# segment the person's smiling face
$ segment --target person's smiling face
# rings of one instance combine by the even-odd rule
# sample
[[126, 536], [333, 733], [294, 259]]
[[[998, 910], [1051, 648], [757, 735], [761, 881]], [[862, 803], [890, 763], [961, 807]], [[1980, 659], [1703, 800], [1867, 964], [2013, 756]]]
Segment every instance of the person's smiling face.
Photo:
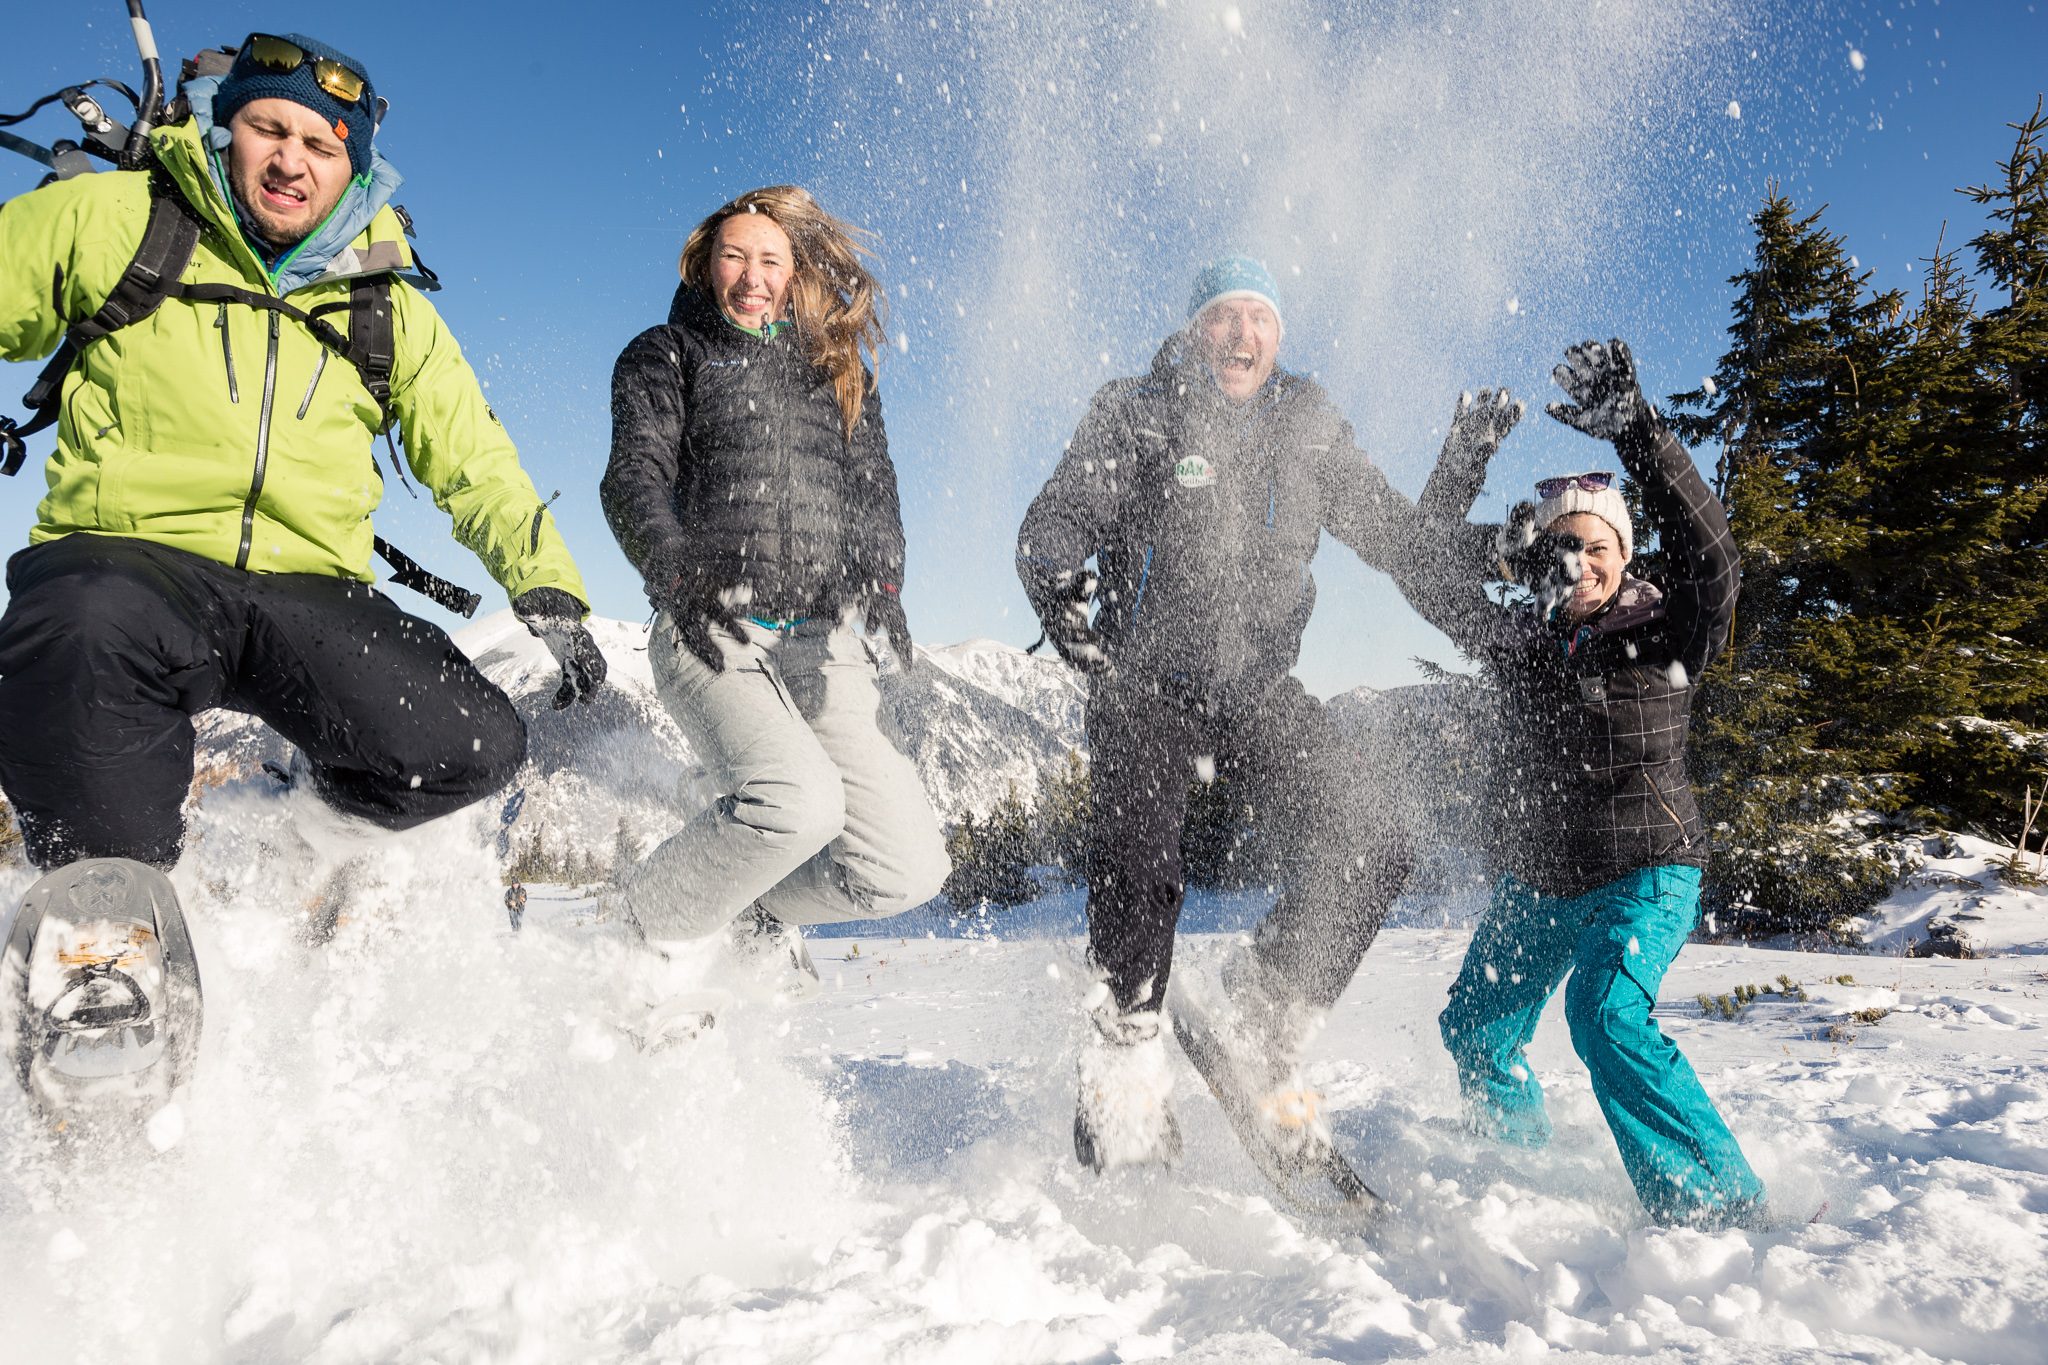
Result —
[[1546, 530], [1576, 535], [1584, 543], [1580, 554], [1581, 576], [1564, 605], [1565, 614], [1572, 620], [1581, 619], [1600, 609], [1618, 590], [1626, 562], [1616, 532], [1604, 519], [1591, 513], [1577, 512], [1556, 518]]
[[766, 214], [742, 212], [727, 218], [719, 227], [711, 253], [710, 290], [721, 311], [734, 322], [757, 331], [784, 316], [794, 264], [790, 239], [781, 227]]
[[1270, 306], [1258, 299], [1238, 298], [1217, 302], [1202, 310], [1193, 324], [1203, 355], [1220, 390], [1232, 403], [1241, 402], [1261, 389], [1273, 371], [1280, 334], [1280, 322]]

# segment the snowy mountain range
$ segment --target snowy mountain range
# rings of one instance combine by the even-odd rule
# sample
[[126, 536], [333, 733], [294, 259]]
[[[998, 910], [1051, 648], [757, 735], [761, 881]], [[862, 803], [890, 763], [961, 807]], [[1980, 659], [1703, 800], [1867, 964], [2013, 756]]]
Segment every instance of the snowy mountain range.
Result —
[[[610, 664], [608, 684], [592, 703], [557, 712], [549, 704], [560, 674], [545, 648], [505, 609], [460, 630], [454, 642], [518, 704], [529, 726], [529, 761], [503, 810], [508, 845], [525, 842], [544, 829], [551, 845], [608, 860], [621, 828], [644, 849], [712, 797], [687, 737], [657, 698], [647, 654], [649, 626], [594, 616], [588, 623]], [[1063, 763], [1070, 750], [1084, 750], [1085, 683], [1050, 652], [1034, 654], [990, 638], [934, 647], [916, 646], [917, 666], [907, 673], [889, 663], [883, 676], [884, 717], [916, 764], [933, 808], [948, 825], [971, 813], [986, 815], [1012, 786], [1029, 802], [1042, 773]], [[1363, 686], [1330, 699], [1330, 712], [1344, 736], [1361, 745], [1397, 744], [1413, 774], [1443, 774], [1469, 742], [1463, 734], [1457, 688], [1443, 683], [1378, 691]], [[285, 742], [253, 718], [216, 710], [200, 718], [197, 793], [224, 783], [258, 781], [265, 763], [282, 764], [289, 755]], [[1422, 800], [1439, 832], [1458, 826], [1457, 813]]]
[[[654, 693], [646, 625], [593, 617], [588, 624], [610, 663], [608, 685], [592, 703], [557, 712], [549, 704], [560, 674], [544, 646], [506, 609], [458, 631], [455, 643], [517, 703], [529, 726], [529, 759], [507, 811], [514, 841], [545, 828], [552, 844], [606, 857], [622, 824], [643, 847], [675, 826], [679, 814], [711, 799], [690, 743]], [[916, 647], [917, 666], [907, 674], [891, 665], [883, 680], [886, 717], [914, 758], [934, 809], [950, 824], [970, 811], [985, 815], [1013, 784], [1028, 799], [1042, 771], [1063, 761], [1070, 748], [1082, 746], [1083, 685], [1058, 659], [986, 639], [935, 648]], [[258, 779], [265, 762], [283, 764], [289, 746], [251, 717], [216, 710], [199, 720], [199, 788]]]

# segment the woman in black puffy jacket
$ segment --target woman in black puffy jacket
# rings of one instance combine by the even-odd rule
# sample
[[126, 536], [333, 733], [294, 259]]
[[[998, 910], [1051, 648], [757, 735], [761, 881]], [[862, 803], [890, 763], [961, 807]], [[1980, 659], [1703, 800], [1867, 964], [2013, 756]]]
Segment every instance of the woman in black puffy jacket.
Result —
[[721, 207], [689, 235], [667, 324], [644, 331], [625, 348], [614, 369], [612, 453], [601, 489], [606, 516], [657, 610], [650, 648], [657, 688], [720, 796], [653, 852], [621, 893], [623, 908], [654, 942], [700, 938], [741, 920], [734, 941], [780, 970], [785, 956], [802, 970], [784, 985], [814, 980], [796, 925], [898, 914], [936, 894], [948, 870], [941, 834], [910, 760], [881, 732], [874, 632], [884, 633], [902, 668], [912, 666], [912, 647], [899, 596], [905, 548], [895, 478], [869, 358], [882, 346], [881, 292], [863, 264], [856, 235], [793, 185], [756, 189]]

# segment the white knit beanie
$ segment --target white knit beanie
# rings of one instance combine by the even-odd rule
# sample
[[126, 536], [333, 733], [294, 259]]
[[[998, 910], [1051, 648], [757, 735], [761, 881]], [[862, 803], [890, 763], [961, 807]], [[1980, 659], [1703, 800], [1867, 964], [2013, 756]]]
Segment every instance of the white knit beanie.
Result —
[[1536, 506], [1534, 525], [1547, 530], [1560, 518], [1577, 513], [1589, 513], [1608, 523], [1615, 531], [1624, 561], [1633, 558], [1632, 525], [1626, 503], [1619, 489], [1613, 486], [1597, 491], [1590, 491], [1571, 484], [1555, 497], [1545, 499]]

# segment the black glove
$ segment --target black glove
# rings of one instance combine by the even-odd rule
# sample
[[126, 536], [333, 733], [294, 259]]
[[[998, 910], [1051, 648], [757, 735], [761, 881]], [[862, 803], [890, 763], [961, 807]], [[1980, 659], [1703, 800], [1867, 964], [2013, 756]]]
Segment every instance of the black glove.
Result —
[[1584, 541], [1575, 534], [1542, 530], [1535, 525], [1535, 505], [1523, 501], [1512, 508], [1498, 540], [1500, 556], [1506, 577], [1529, 588], [1536, 596], [1540, 611], [1546, 616], [1571, 593], [1581, 577]]
[[1063, 569], [1053, 582], [1050, 600], [1039, 608], [1044, 634], [1065, 661], [1084, 674], [1099, 675], [1109, 670], [1109, 658], [1104, 639], [1089, 623], [1088, 611], [1100, 581], [1094, 573], [1082, 569], [1079, 574]]
[[721, 630], [742, 645], [748, 640], [739, 610], [752, 599], [747, 587], [720, 587], [710, 583], [690, 582], [679, 577], [671, 581], [666, 591], [649, 591], [657, 607], [667, 612], [677, 631], [680, 642], [714, 673], [723, 673], [726, 659], [712, 631]]
[[562, 669], [562, 681], [551, 703], [556, 710], [565, 708], [578, 699], [588, 704], [607, 676], [607, 661], [583, 622], [586, 606], [566, 591], [551, 587], [539, 587], [521, 594], [512, 604], [515, 614], [534, 636], [542, 640]]
[[864, 624], [869, 633], [884, 632], [902, 668], [907, 672], [914, 667], [913, 643], [896, 583], [877, 580], [864, 596]]
[[1620, 444], [1631, 441], [1647, 444], [1655, 432], [1655, 414], [1641, 392], [1631, 352], [1623, 340], [1613, 339], [1605, 345], [1589, 340], [1567, 350], [1564, 363], [1554, 368], [1551, 376], [1573, 402], [1550, 402], [1545, 409], [1554, 418], [1586, 434]]
[[1477, 394], [1461, 393], [1436, 465], [1422, 499], [1425, 510], [1434, 510], [1438, 503], [1446, 510], [1454, 509], [1460, 519], [1470, 510], [1484, 484], [1486, 467], [1504, 439], [1526, 412], [1526, 404], [1513, 398], [1507, 390], [1480, 389]]

